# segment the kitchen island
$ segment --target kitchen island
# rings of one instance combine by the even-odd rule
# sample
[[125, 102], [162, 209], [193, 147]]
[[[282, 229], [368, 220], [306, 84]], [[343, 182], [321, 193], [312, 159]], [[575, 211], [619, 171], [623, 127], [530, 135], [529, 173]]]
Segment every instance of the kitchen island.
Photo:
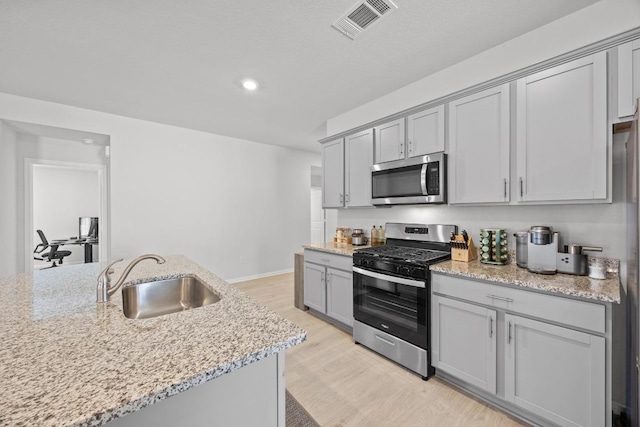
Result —
[[[0, 402], [0, 425], [62, 425], [95, 426], [117, 419], [117, 423], [126, 422], [125, 415], [143, 409], [137, 416], [173, 400], [167, 398], [184, 392], [195, 393], [212, 385], [221, 384], [239, 373], [267, 363], [275, 369], [272, 374], [274, 407], [278, 425], [284, 425], [284, 350], [305, 341], [306, 332], [237, 290], [210, 272], [182, 256], [170, 256], [165, 264], [159, 265], [152, 261], [144, 261], [133, 269], [124, 285], [185, 275], [196, 276], [221, 298], [219, 302], [203, 307], [147, 319], [128, 319], [123, 315], [121, 291], [116, 292], [109, 303], [96, 304], [96, 280], [104, 263], [85, 264], [38, 271], [0, 280], [0, 339], [3, 344], [0, 348], [0, 381], [3, 390]], [[251, 404], [253, 386], [250, 374], [248, 382], [233, 386], [244, 390], [248, 401], [239, 403]], [[212, 425], [216, 425], [216, 400], [202, 409], [207, 411]], [[127, 265], [127, 261], [114, 265], [114, 278], [118, 277]], [[254, 396], [256, 401], [265, 401], [264, 396]]]

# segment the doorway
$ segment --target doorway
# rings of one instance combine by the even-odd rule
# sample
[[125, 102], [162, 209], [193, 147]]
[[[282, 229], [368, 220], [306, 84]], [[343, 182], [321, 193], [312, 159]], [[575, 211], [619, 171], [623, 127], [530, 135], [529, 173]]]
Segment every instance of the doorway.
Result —
[[[51, 264], [45, 262], [34, 260], [33, 251], [40, 240], [35, 230], [42, 229], [48, 240], [69, 240], [73, 237], [79, 237], [79, 217], [99, 217], [97, 249], [92, 247], [92, 255], [93, 261], [101, 260], [107, 252], [106, 227], [108, 223], [107, 216], [106, 165], [89, 164], [26, 158], [25, 163], [25, 269], [28, 272]], [[64, 259], [64, 265], [85, 262], [85, 253], [82, 245], [69, 245], [59, 248], [73, 253]]]

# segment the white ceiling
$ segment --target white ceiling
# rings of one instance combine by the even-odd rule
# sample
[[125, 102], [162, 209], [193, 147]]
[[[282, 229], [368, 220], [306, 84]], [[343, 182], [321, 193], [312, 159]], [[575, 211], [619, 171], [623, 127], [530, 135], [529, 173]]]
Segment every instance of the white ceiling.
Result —
[[[266, 143], [318, 151], [317, 140], [325, 136], [326, 120], [492, 47], [598, 1], [589, 0], [394, 0], [399, 9], [353, 41], [330, 26], [354, 4], [355, 0], [302, 1], [298, 0], [55, 0], [3, 0], [0, 6], [0, 92], [19, 95]], [[239, 88], [239, 79], [252, 76], [262, 86], [257, 93], [246, 93]]]

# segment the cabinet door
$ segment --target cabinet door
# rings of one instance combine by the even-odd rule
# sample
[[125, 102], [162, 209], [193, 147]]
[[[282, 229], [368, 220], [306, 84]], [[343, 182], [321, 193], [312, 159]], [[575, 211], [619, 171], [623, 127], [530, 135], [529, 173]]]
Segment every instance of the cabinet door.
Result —
[[415, 157], [437, 152], [442, 152], [445, 148], [445, 137], [444, 104], [437, 107], [416, 113], [408, 116], [407, 123], [407, 157]]
[[405, 157], [405, 119], [403, 118], [398, 120], [374, 127], [375, 135], [375, 163], [382, 163], [406, 158]]
[[517, 83], [517, 168], [519, 201], [560, 201], [606, 199], [607, 195], [607, 102], [606, 51], [590, 56], [522, 78]]
[[497, 203], [509, 201], [509, 91], [509, 85], [505, 84], [449, 103], [449, 160], [450, 172], [449, 199], [451, 204], [476, 203]]
[[371, 179], [371, 168], [373, 165], [373, 129], [369, 129], [345, 138], [346, 165], [345, 172], [345, 206], [352, 207], [372, 206], [371, 197], [372, 186]]
[[618, 118], [634, 116], [636, 106], [635, 103], [640, 96], [640, 39], [638, 39], [618, 46]]
[[326, 313], [326, 296], [325, 273], [325, 267], [306, 262], [304, 263], [304, 304], [309, 307], [314, 309], [322, 313]]
[[505, 399], [562, 426], [605, 426], [605, 338], [529, 319], [507, 314], [505, 318], [506, 331], [505, 380]]
[[343, 138], [335, 141], [329, 142], [322, 145], [323, 184], [323, 208], [335, 208], [344, 206], [344, 143]]
[[353, 282], [351, 273], [329, 268], [327, 270], [327, 310], [326, 314], [330, 317], [342, 323], [351, 327], [353, 326]]
[[462, 302], [444, 297], [434, 295], [432, 299], [432, 362], [433, 366], [445, 372], [491, 393], [496, 393], [496, 366], [497, 362], [496, 331], [496, 311], [479, 306]]

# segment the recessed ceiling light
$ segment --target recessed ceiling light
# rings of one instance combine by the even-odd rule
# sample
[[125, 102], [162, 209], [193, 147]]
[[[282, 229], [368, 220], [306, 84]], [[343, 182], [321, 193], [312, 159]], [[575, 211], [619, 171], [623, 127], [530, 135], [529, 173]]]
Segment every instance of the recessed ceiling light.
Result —
[[82, 142], [85, 144], [93, 144], [94, 142], [94, 140], [89, 138], [84, 138], [86, 139], [82, 139]]
[[256, 90], [258, 87], [258, 83], [254, 80], [248, 79], [246, 79], [241, 82], [243, 88], [250, 91]]

